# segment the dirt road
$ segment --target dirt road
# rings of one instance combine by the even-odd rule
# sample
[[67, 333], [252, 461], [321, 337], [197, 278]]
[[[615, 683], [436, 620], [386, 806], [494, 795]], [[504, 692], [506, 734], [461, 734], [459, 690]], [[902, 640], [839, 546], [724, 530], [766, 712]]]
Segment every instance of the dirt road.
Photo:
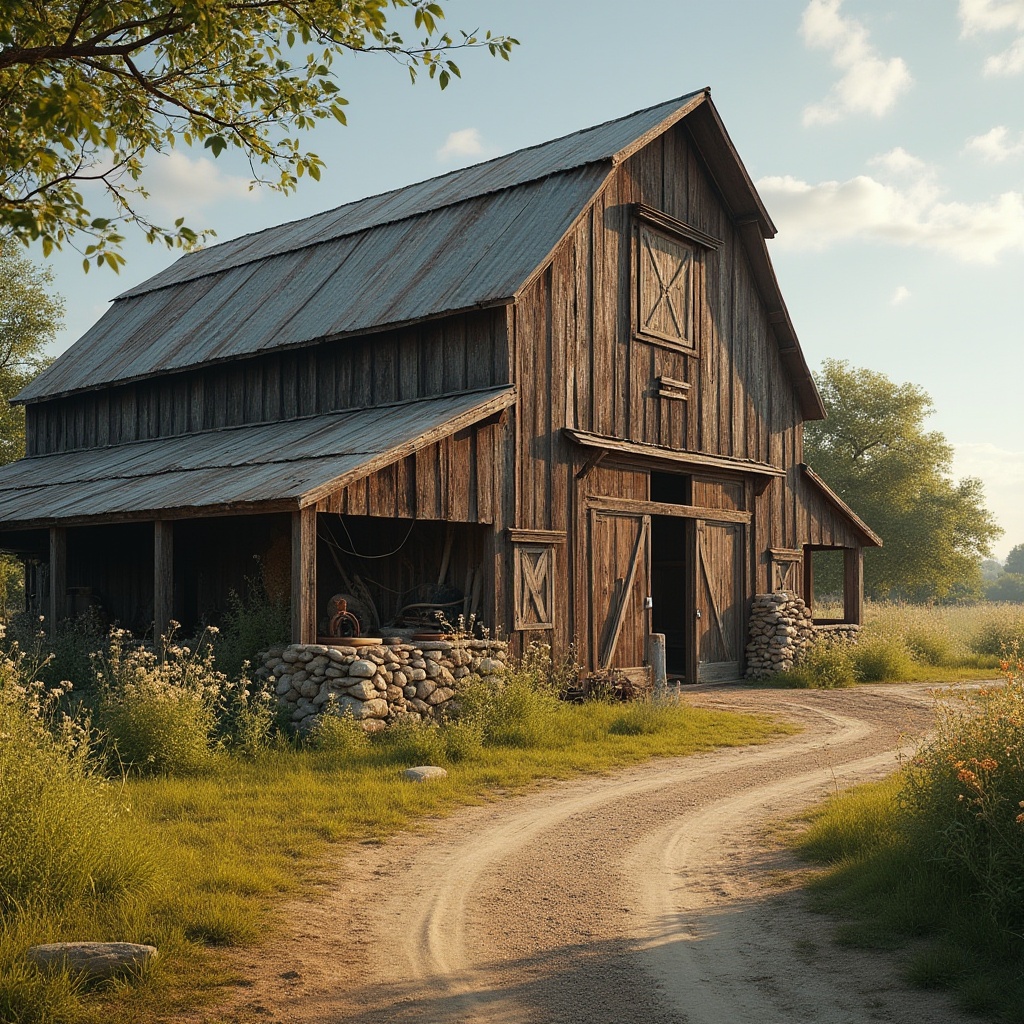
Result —
[[585, 778], [498, 803], [459, 811], [426, 835], [403, 835], [380, 847], [362, 847], [338, 863], [336, 880], [317, 900], [294, 907], [294, 932], [268, 956], [255, 957], [243, 968], [252, 981], [222, 1020], [378, 1024], [414, 1021], [435, 1024], [554, 1024], [558, 1022], [731, 1024], [811, 1021], [832, 1024], [966, 1022], [943, 996], [904, 988], [896, 960], [834, 947], [831, 922], [805, 911], [798, 883], [801, 867], [765, 835], [768, 825], [840, 787], [887, 773], [930, 723], [932, 701], [925, 686], [888, 686], [839, 691], [750, 691], [729, 688], [705, 689], [686, 698], [715, 708], [768, 711], [803, 726], [803, 732], [769, 744], [656, 762], [610, 776]]

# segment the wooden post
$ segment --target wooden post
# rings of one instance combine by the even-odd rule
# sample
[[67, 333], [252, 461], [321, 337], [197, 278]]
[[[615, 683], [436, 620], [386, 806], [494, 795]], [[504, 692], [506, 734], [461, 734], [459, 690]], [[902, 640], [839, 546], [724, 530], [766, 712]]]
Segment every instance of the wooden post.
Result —
[[50, 547], [49, 612], [48, 632], [53, 636], [58, 625], [66, 616], [67, 596], [67, 542], [66, 529], [62, 527], [50, 527]]
[[804, 550], [803, 569], [803, 598], [807, 607], [814, 615], [814, 584], [813, 561], [813, 552], [810, 548], [805, 546]]
[[173, 522], [162, 520], [154, 521], [154, 644], [158, 644], [161, 638], [167, 634], [173, 614], [174, 577], [173, 572]]
[[315, 504], [292, 513], [291, 576], [292, 643], [316, 643], [317, 608], [316, 509]]
[[654, 694], [655, 699], [664, 699], [668, 692], [666, 635], [662, 633], [650, 632], [648, 639], [648, 660], [652, 670]]
[[863, 548], [844, 548], [844, 617], [846, 621], [862, 625], [863, 619], [864, 591], [863, 578]]

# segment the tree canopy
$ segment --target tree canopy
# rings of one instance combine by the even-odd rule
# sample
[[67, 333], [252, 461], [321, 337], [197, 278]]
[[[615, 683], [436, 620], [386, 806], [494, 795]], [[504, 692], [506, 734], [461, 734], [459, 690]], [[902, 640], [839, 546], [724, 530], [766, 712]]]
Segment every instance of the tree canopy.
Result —
[[969, 477], [956, 481], [951, 476], [953, 449], [941, 432], [926, 430], [925, 421], [935, 410], [927, 392], [912, 383], [898, 384], [879, 372], [853, 367], [844, 361], [827, 360], [815, 378], [829, 416], [826, 420], [805, 425], [805, 459], [884, 540], [884, 548], [869, 551], [865, 560], [865, 588], [873, 596], [919, 600], [974, 596], [980, 593], [980, 558], [990, 552], [990, 544], [1002, 531], [985, 505], [981, 480]]
[[19, 459], [25, 452], [24, 407], [8, 405], [8, 401], [35, 377], [51, 361], [44, 353], [45, 346], [53, 340], [62, 322], [64, 301], [51, 294], [52, 276], [49, 269], [40, 269], [24, 256], [19, 245], [12, 240], [0, 238], [0, 465]]
[[1006, 573], [1024, 575], [1024, 543], [1015, 546], [1009, 553], [1004, 564], [1004, 569]]
[[[197, 241], [197, 233], [180, 218], [170, 227], [158, 226], [136, 210], [137, 199], [145, 196], [144, 160], [181, 142], [216, 155], [236, 147], [248, 158], [254, 182], [289, 192], [303, 175], [319, 178], [323, 160], [302, 147], [299, 136], [325, 118], [345, 122], [345, 101], [336, 80], [335, 60], [346, 53], [377, 52], [399, 60], [414, 79], [422, 71], [444, 88], [460, 71], [451, 54], [457, 49], [481, 47], [506, 60], [517, 41], [504, 35], [443, 32], [444, 8], [429, 0], [25, 0], [8, 0], [0, 30], [0, 235], [41, 242], [44, 254], [83, 235], [86, 270], [91, 260], [118, 269], [124, 223], [139, 225], [149, 240], [187, 246]], [[101, 185], [114, 212], [111, 217], [94, 217], [82, 188], [90, 181]], [[409, 45], [387, 20], [400, 11], [418, 40]]]

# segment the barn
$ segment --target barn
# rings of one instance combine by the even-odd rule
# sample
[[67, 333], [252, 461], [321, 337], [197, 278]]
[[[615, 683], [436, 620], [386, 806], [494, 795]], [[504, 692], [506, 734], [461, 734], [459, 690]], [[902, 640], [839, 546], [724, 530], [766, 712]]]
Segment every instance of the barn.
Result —
[[564, 653], [572, 644], [584, 669], [645, 673], [649, 633], [666, 634], [669, 671], [687, 681], [740, 677], [753, 596], [785, 588], [811, 599], [817, 552], [842, 560], [842, 622], [861, 617], [863, 549], [881, 541], [802, 460], [802, 424], [825, 415], [769, 259], [766, 243], [776, 232], [706, 89], [555, 140], [193, 253], [118, 297], [99, 322], [16, 397], [27, 416], [27, 456], [0, 471], [0, 547], [25, 559], [30, 604], [54, 623], [91, 607], [134, 630], [217, 621], [233, 593], [257, 582], [271, 599], [290, 601], [294, 642], [310, 642], [326, 631], [331, 597], [348, 594], [366, 632], [432, 615], [471, 615], [519, 647], [538, 639]]

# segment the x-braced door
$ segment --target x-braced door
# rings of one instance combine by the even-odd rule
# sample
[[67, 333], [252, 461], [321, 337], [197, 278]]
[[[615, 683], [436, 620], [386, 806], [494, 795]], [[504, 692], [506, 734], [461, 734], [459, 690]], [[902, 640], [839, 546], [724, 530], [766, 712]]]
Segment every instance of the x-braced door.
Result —
[[629, 675], [647, 675], [644, 667], [649, 615], [646, 599], [650, 592], [649, 576], [650, 556], [650, 517], [646, 515], [590, 509], [591, 623], [591, 656], [595, 669], [617, 668]]
[[698, 521], [696, 525], [696, 639], [698, 668], [697, 679], [702, 682], [739, 679], [741, 675], [743, 633], [742, 614], [744, 587], [744, 528], [741, 524]]

